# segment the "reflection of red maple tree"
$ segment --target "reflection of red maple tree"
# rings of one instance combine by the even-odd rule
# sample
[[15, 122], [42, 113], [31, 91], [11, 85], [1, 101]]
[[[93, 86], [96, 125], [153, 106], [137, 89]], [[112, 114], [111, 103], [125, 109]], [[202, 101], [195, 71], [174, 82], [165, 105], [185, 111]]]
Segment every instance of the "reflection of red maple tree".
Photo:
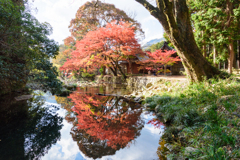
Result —
[[160, 119], [154, 118], [150, 120], [149, 120], [147, 124], [151, 124], [156, 128], [162, 128], [160, 127], [165, 125], [159, 120]]
[[75, 92], [69, 96], [75, 104], [75, 106], [71, 109], [77, 114], [78, 124], [77, 123], [78, 129], [84, 129], [90, 135], [98, 139], [103, 140], [107, 140], [107, 145], [113, 148], [117, 148], [117, 146], [125, 147], [128, 143], [136, 137], [137, 131], [139, 127], [143, 127], [142, 122], [140, 119], [141, 109], [136, 109], [132, 108], [125, 102], [119, 98], [100, 96], [96, 95], [92, 96]]

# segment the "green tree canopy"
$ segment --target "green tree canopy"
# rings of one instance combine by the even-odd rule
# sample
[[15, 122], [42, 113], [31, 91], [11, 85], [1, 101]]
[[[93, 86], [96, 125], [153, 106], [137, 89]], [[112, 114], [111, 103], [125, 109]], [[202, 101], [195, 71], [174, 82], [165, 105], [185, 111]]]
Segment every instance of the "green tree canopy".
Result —
[[230, 74], [232, 71], [233, 63], [233, 59], [235, 55], [234, 49], [236, 44], [234, 46], [234, 41], [239, 40], [240, 38], [239, 30], [240, 16], [240, 1], [222, 0], [203, 0], [205, 1], [199, 0], [190, 0], [190, 6], [191, 16], [194, 27], [194, 35], [199, 47], [202, 48], [203, 53], [205, 57], [207, 57], [206, 46], [208, 46], [208, 50], [212, 50], [213, 55], [211, 55], [211, 51], [209, 51], [212, 58], [213, 56], [213, 63], [216, 65], [220, 60], [224, 60], [228, 57], [228, 70]]
[[164, 44], [164, 41], [160, 41], [162, 42], [159, 42], [155, 44], [153, 44], [146, 49], [147, 50], [153, 52], [157, 50], [162, 48]]
[[57, 55], [59, 49], [58, 45], [55, 41], [48, 38], [52, 31], [51, 26], [47, 23], [41, 23], [26, 10], [25, 6], [27, 2], [23, 3], [15, 3], [10, 0], [0, 0], [0, 58], [0, 94], [9, 92], [20, 89], [25, 86], [26, 82], [30, 79], [41, 83], [43, 88], [51, 87], [52, 88], [60, 88], [60, 83], [57, 79], [57, 75], [56, 68], [53, 67], [49, 60]]

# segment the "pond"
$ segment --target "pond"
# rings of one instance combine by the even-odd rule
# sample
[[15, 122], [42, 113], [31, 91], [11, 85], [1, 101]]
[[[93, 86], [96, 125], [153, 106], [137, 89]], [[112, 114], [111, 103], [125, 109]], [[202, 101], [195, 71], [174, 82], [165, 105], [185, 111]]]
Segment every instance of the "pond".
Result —
[[113, 94], [126, 92], [124, 87], [118, 87], [104, 86], [102, 87], [92, 87], [78, 88], [67, 97], [63, 97], [53, 96], [49, 93], [41, 94], [35, 91], [33, 98], [26, 100], [16, 101], [13, 96], [1, 98], [0, 106], [0, 159], [9, 160], [41, 159], [44, 160], [79, 160], [92, 159], [115, 160], [155, 160], [160, 158], [161, 142], [160, 138], [164, 127], [162, 123], [155, 120], [155, 115], [147, 111], [139, 104], [127, 101], [126, 99], [116, 96], [100, 96], [95, 93]]

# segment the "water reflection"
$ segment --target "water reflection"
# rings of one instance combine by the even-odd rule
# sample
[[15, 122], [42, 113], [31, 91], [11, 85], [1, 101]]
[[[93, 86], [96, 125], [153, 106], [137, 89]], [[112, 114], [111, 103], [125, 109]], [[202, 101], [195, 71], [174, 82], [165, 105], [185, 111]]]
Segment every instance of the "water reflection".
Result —
[[62, 127], [62, 118], [56, 112], [58, 108], [54, 106], [45, 104], [44, 99], [40, 96], [36, 96], [28, 100], [17, 101], [13, 98], [17, 95], [12, 95], [14, 96], [2, 97], [1, 96], [0, 103], [0, 159], [9, 160], [7, 159], [19, 160], [38, 159], [47, 153], [47, 151], [51, 148], [52, 144], [55, 144], [60, 138], [60, 131]]
[[167, 143], [166, 142], [164, 139], [160, 138], [159, 142], [159, 146], [157, 150], [157, 153], [160, 160], [167, 160], [167, 155], [169, 151], [169, 150], [166, 146]]
[[65, 118], [68, 122], [73, 124], [71, 131], [72, 139], [77, 142], [80, 150], [87, 156], [95, 159], [107, 155], [114, 155], [116, 151], [120, 149], [130, 145], [133, 140], [140, 135], [140, 132], [144, 125], [144, 121], [142, 120], [140, 116], [142, 112], [141, 106], [135, 103], [130, 103], [119, 97], [103, 96], [95, 95], [96, 91], [93, 89], [86, 93], [86, 89], [79, 88], [68, 97], [71, 101], [67, 99], [56, 97], [57, 102], [61, 104], [68, 112]]
[[0, 159], [8, 160], [9, 159], [19, 160], [32, 159], [58, 160], [75, 159], [98, 159], [107, 160], [111, 159], [118, 160], [139, 160], [158, 159], [157, 151], [162, 123], [154, 119], [154, 115], [150, 113], [142, 112], [141, 106], [134, 103], [130, 103], [120, 97], [102, 96], [97, 95], [94, 93], [116, 94], [117, 92], [109, 87], [102, 87], [100, 88], [80, 88], [70, 95], [69, 98], [46, 95], [42, 96], [36, 96], [29, 100], [15, 102], [14, 97], [1, 97], [0, 102]]
[[[166, 144], [167, 144], [165, 140], [161, 137], [159, 140], [159, 147], [157, 149], [157, 154], [160, 160], [167, 160], [167, 157], [166, 157], [169, 150], [166, 146]], [[160, 120], [159, 118], [154, 118], [150, 120], [146, 123], [148, 124], [151, 124], [152, 125], [156, 128], [164, 128], [165, 126]]]

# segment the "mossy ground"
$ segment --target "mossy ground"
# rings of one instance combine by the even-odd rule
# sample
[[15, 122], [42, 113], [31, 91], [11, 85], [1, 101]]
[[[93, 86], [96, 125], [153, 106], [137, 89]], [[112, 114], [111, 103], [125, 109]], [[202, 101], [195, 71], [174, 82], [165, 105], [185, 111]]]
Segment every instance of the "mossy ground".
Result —
[[[164, 153], [158, 150], [158, 154], [165, 154], [170, 159], [214, 159], [218, 160], [225, 159], [240, 159], [240, 82], [236, 79], [230, 78], [225, 80], [217, 79], [219, 80], [213, 79], [198, 83], [187, 85], [183, 88], [182, 85], [171, 84], [171, 82], [163, 82], [161, 87], [167, 86], [172, 88], [171, 91], [156, 92], [154, 95], [145, 99], [145, 105], [151, 110], [155, 110], [158, 114], [160, 121], [165, 123], [166, 126], [165, 131], [162, 137], [162, 141], [165, 141], [168, 147], [167, 152], [165, 148]], [[163, 157], [165, 155], [159, 155]]]

